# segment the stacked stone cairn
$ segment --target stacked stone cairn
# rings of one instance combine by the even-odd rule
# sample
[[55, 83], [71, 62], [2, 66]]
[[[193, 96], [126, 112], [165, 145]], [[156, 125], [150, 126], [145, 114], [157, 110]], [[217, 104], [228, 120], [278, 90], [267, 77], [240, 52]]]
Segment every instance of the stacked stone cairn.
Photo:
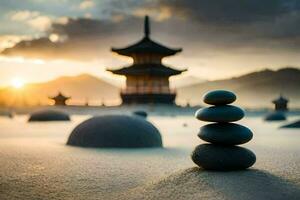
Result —
[[214, 123], [208, 124], [200, 128], [199, 138], [209, 143], [198, 145], [193, 152], [191, 157], [192, 157], [193, 162], [202, 168], [208, 170], [223, 171], [242, 170], [250, 167], [256, 162], [256, 157], [253, 152], [245, 148], [235, 145], [238, 145], [246, 143], [252, 139], [253, 133], [246, 127], [232, 122], [238, 121], [244, 117], [244, 111], [240, 108], [229, 104], [233, 103], [236, 99], [236, 95], [230, 91], [222, 90], [216, 90], [208, 93], [204, 96], [204, 102], [214, 106], [199, 109], [195, 115], [198, 120], [209, 122], [216, 122]]

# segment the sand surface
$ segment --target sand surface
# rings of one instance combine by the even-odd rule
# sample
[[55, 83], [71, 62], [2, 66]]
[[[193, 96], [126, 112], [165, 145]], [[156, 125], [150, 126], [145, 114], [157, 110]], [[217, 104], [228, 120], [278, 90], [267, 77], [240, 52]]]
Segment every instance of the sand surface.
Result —
[[[184, 116], [168, 117], [152, 117], [148, 118], [161, 130], [165, 149], [140, 149], [136, 150], [118, 149], [97, 149], [70, 147], [65, 145], [68, 135], [75, 126], [90, 116], [73, 116], [71, 122], [31, 123], [26, 122], [27, 116], [19, 116], [13, 119], [0, 117], [0, 199], [300, 199], [300, 129], [277, 129], [283, 122], [267, 123], [261, 120], [263, 116], [253, 117], [247, 117], [240, 122], [254, 131], [254, 139], [244, 146], [255, 152], [257, 156], [257, 162], [251, 170], [236, 172], [219, 173], [215, 172], [207, 172], [195, 167], [189, 156], [194, 147], [202, 142], [197, 137], [198, 128], [204, 124], [191, 117]], [[299, 116], [289, 118], [289, 122], [300, 118]], [[183, 123], [187, 123], [187, 127], [183, 127]]]
[[247, 200], [255, 199], [282, 200], [282, 199], [297, 200], [300, 198], [300, 191], [299, 186], [265, 171], [254, 169], [245, 171], [221, 173], [219, 172], [208, 172], [198, 168], [199, 167], [194, 167], [172, 174], [172, 175], [154, 183], [127, 192], [119, 197], [121, 198], [125, 196], [128, 199], [205, 199], [212, 199], [223, 200], [227, 199], [236, 200], [240, 199]]

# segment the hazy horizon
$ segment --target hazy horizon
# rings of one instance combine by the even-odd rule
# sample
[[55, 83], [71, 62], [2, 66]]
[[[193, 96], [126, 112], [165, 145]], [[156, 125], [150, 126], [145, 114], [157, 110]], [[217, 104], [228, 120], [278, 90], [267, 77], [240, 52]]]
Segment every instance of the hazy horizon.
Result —
[[[57, 80], [57, 79], [66, 78], [76, 78], [80, 76], [90, 76], [98, 78], [98, 79], [106, 82], [118, 87], [124, 87], [125, 85], [125, 77], [119, 75], [105, 76], [95, 74], [88, 72], [80, 72], [77, 74], [64, 74], [55, 76], [48, 79], [46, 79], [39, 81], [25, 82], [24, 84], [28, 85], [37, 84], [42, 84]], [[266, 71], [267, 70], [274, 70], [270, 68], [263, 68], [256, 71], [252, 71], [231, 76], [214, 79], [204, 79], [201, 77], [194, 74], [184, 74], [176, 76], [170, 78], [170, 81], [171, 87], [175, 88], [182, 85], [191, 85], [191, 83], [187, 82], [183, 82], [189, 79], [193, 78], [195, 80], [191, 80], [191, 82], [195, 81], [196, 83], [215, 81], [220, 81], [235, 78], [253, 73], [258, 72]], [[10, 83], [9, 83], [2, 85], [0, 83], [0, 89], [6, 89], [4, 88], [15, 87]], [[300, 69], [299, 67], [289, 66], [283, 66], [273, 71], [275, 71], [288, 68]]]
[[[211, 90], [221, 89], [225, 89], [233, 91], [239, 96], [238, 104], [245, 107], [257, 109], [260, 108], [271, 108], [272, 104], [271, 101], [278, 97], [280, 94], [289, 99], [290, 108], [300, 108], [299, 99], [300, 70], [296, 68], [283, 68], [277, 71], [269, 70], [265, 70], [242, 75], [242, 76], [214, 81], [206, 81], [192, 76], [186, 77], [179, 77], [175, 80], [171, 80], [169, 87], [177, 93], [176, 104], [179, 105], [199, 105], [200, 100], [205, 93]], [[118, 105], [121, 103], [120, 90], [125, 88], [125, 81], [116, 81], [116, 79], [102, 79], [92, 75], [86, 73], [76, 76], [63, 76], [46, 82], [38, 83], [29, 83], [19, 88], [16, 81], [16, 85], [3, 88], [0, 88], [0, 99], [1, 105], [10, 106], [15, 106], [52, 105], [54, 100], [50, 100], [49, 97], [54, 97], [60, 92], [71, 98], [67, 103], [69, 105], [86, 105], [87, 102], [90, 105], [100, 105], [104, 104], [108, 106]]]

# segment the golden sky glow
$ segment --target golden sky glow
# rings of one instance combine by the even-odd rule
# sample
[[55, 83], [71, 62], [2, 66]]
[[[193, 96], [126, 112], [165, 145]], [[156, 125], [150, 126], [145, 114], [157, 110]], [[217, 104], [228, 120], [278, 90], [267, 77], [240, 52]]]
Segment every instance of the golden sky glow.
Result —
[[[11, 80], [17, 77], [21, 77], [29, 83], [36, 82], [43, 82], [51, 80], [61, 76], [71, 76], [83, 73], [89, 73], [95, 76], [109, 80], [116, 80], [116, 84], [121, 84], [124, 80], [120, 77], [105, 71], [105, 69], [113, 67], [115, 68], [130, 64], [130, 60], [123, 57], [113, 55], [109, 56], [110, 54], [109, 49], [105, 59], [82, 62], [67, 60], [54, 60], [50, 61], [39, 59], [27, 59], [20, 57], [9, 58], [3, 57], [0, 58], [1, 69], [0, 78], [0, 87], [11, 85]], [[300, 62], [300, 58], [290, 54], [282, 54], [280, 58], [272, 55], [247, 55], [243, 56], [234, 54], [224, 55], [214, 59], [206, 58], [189, 57], [187, 53], [184, 52], [180, 55], [168, 58], [164, 62], [169, 65], [180, 68], [188, 68], [188, 71], [180, 76], [195, 76], [207, 80], [213, 80], [227, 78], [266, 68], [277, 69], [288, 65], [295, 66]], [[262, 65], [257, 65], [258, 61]], [[173, 77], [177, 79], [181, 77]]]
[[25, 84], [24, 80], [23, 79], [19, 77], [16, 77], [12, 79], [11, 82], [11, 86], [17, 89], [21, 89]]

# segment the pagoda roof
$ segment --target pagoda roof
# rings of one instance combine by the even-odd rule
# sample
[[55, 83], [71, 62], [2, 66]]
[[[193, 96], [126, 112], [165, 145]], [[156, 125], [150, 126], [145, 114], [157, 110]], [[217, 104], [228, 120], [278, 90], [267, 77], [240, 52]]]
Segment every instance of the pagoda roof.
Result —
[[281, 95], [280, 96], [280, 97], [272, 101], [274, 104], [283, 104], [288, 102], [289, 100], [285, 98]]
[[170, 56], [182, 51], [182, 49], [181, 48], [173, 49], [166, 47], [152, 40], [148, 37], [144, 37], [143, 39], [136, 43], [130, 46], [123, 48], [112, 48], [112, 51], [117, 53], [121, 55], [130, 56], [134, 54], [159, 54], [165, 56]]
[[50, 99], [57, 100], [66, 100], [71, 98], [64, 95], [60, 92], [59, 91], [58, 95], [54, 96], [55, 97], [50, 97]]
[[124, 48], [112, 48], [111, 50], [121, 55], [130, 56], [134, 54], [158, 54], [164, 56], [170, 56], [182, 51], [182, 48], [170, 48], [163, 45], [157, 42], [153, 41], [150, 37], [150, 32], [149, 17], [147, 16], [145, 17], [144, 28], [144, 37], [139, 41], [134, 44]]
[[179, 70], [168, 67], [162, 64], [150, 64], [146, 63], [148, 64], [134, 64], [127, 67], [125, 67], [118, 69], [112, 70], [108, 69], [107, 71], [109, 71], [115, 74], [124, 75], [147, 75], [166, 76], [171, 76], [180, 74], [185, 71], [186, 71], [186, 69], [182, 70]]

